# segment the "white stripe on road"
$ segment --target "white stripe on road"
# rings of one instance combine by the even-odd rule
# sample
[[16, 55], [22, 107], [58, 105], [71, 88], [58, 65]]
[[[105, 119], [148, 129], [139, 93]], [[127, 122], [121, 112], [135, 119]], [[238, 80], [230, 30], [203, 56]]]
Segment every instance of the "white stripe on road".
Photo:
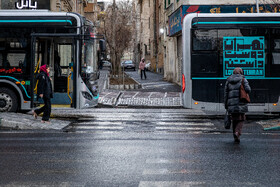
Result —
[[163, 125], [168, 126], [168, 125], [173, 126], [177, 126], [175, 125], [180, 126], [214, 126], [214, 124], [210, 122], [201, 123], [191, 122], [192, 123], [188, 122], [171, 122], [173, 123], [167, 122], [158, 122], [155, 124], [159, 125]]
[[184, 164], [194, 162], [199, 162], [197, 161], [182, 159], [166, 159], [158, 158], [156, 159], [146, 159], [146, 163], [149, 164], [172, 164], [177, 163]]
[[208, 130], [212, 130], [215, 128], [209, 128], [193, 127], [155, 127], [156, 130], [172, 130], [187, 131], [200, 131], [205, 130], [203, 131]]
[[121, 130], [125, 127], [117, 126], [75, 126], [74, 129], [77, 130], [86, 130], [84, 129], [89, 130]]
[[204, 182], [199, 182], [183, 181], [140, 181], [139, 186], [137, 187], [183, 187], [200, 186], [204, 186], [208, 183]]
[[124, 123], [122, 122], [117, 122], [103, 121], [90, 121], [86, 122], [77, 122], [77, 124], [74, 124], [78, 126], [85, 125], [121, 125]]
[[203, 173], [203, 171], [201, 170], [188, 170], [184, 169], [180, 170], [172, 170], [164, 168], [162, 169], [146, 169], [143, 171], [143, 175], [161, 175], [176, 174], [184, 174], [197, 173], [195, 174]]
[[[159, 116], [161, 118], [159, 119], [153, 118], [149, 115], [150, 116], [133, 116], [135, 115], [129, 116], [121, 116], [123, 115], [116, 116], [112, 116], [108, 115], [110, 116], [106, 116], [107, 121], [117, 121], [115, 120], [124, 121], [146, 121], [157, 122], [155, 121], [162, 122], [179, 122], [187, 121], [185, 122], [192, 121], [200, 121], [198, 122], [204, 121], [208, 121], [210, 120], [196, 119], [192, 119], [177, 117], [179, 118], [173, 117], [171, 119], [171, 116], [167, 117], [163, 117]], [[92, 117], [96, 120], [100, 120], [104, 121], [104, 116], [90, 115]]]

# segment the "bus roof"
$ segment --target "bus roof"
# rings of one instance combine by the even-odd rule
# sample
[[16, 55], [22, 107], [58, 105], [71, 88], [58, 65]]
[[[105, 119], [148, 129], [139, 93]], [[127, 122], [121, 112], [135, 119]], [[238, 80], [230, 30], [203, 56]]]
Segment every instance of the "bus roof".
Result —
[[[200, 18], [211, 19], [215, 18], [219, 18], [220, 20], [224, 18], [224, 19], [233, 18], [246, 18], [255, 19], [259, 21], [260, 19], [265, 17], [276, 18], [280, 18], [280, 13], [218, 13], [214, 14], [210, 13], [191, 13], [186, 15], [183, 21], [183, 27], [182, 31], [183, 31], [188, 28], [190, 28], [194, 19], [200, 20]], [[197, 24], [202, 24], [202, 23], [198, 21]], [[269, 20], [264, 20], [264, 22], [267, 21]], [[280, 21], [278, 24], [279, 25]]]
[[280, 17], [280, 13], [214, 13], [216, 14], [210, 13], [188, 13], [185, 18], [188, 19], [196, 17]]
[[23, 17], [38, 17], [43, 20], [44, 17], [71, 17], [77, 20], [77, 27], [81, 26], [84, 17], [81, 15], [77, 13], [67, 12], [54, 12], [47, 10], [0, 10], [0, 20], [2, 16], [6, 18], [9, 17], [9, 20], [18, 19], [18, 18], [20, 19]]

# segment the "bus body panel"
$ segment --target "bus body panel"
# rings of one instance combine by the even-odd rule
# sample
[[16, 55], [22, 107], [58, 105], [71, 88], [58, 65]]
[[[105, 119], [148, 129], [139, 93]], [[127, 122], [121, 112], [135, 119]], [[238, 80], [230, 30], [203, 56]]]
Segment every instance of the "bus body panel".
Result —
[[[276, 40], [279, 42], [277, 36], [280, 31], [280, 14], [276, 13], [254, 14], [255, 13], [241, 14], [230, 13], [228, 14], [215, 14], [193, 13], [186, 16], [183, 21], [183, 27], [182, 31], [183, 37], [183, 56], [182, 73], [185, 77], [186, 87], [183, 93], [183, 107], [221, 112], [225, 111], [223, 101], [224, 88], [227, 76], [225, 74], [224, 65], [225, 67], [224, 50], [218, 50], [223, 46], [225, 47], [225, 40], [230, 37], [247, 39], [251, 37], [264, 37], [265, 43], [265, 64], [263, 64], [263, 76], [249, 74], [245, 76], [249, 82], [252, 89], [251, 97], [251, 101], [248, 105], [250, 112], [280, 112], [280, 99], [279, 95], [280, 91], [279, 85], [280, 79], [280, 65], [277, 56], [280, 51], [278, 48], [278, 43], [275, 44]], [[211, 31], [216, 40], [217, 38], [216, 49], [202, 49], [196, 50], [195, 41], [197, 36], [202, 38], [206, 36], [209, 35], [211, 38]], [[230, 35], [222, 35], [232, 30], [236, 30], [241, 32], [240, 36], [234, 33]], [[256, 33], [244, 35], [248, 30]], [[223, 37], [224, 42], [221, 44], [218, 37]], [[210, 72], [216, 70], [213, 75]], [[270, 47], [274, 43], [275, 47]], [[207, 48], [206, 43], [203, 47]], [[196, 36], [193, 34], [201, 34]], [[232, 53], [237, 55], [237, 52]], [[209, 67], [206, 66], [208, 62]], [[249, 69], [247, 72], [250, 73]]]

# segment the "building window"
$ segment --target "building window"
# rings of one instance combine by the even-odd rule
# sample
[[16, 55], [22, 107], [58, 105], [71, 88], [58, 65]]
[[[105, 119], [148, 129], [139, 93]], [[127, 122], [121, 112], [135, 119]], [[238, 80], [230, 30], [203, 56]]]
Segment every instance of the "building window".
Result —
[[165, 0], [165, 9], [169, 7], [171, 4], [171, 0]]

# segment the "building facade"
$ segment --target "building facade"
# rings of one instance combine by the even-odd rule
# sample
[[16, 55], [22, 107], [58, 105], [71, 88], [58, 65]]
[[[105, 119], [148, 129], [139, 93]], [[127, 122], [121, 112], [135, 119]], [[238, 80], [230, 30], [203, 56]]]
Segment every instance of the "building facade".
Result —
[[150, 34], [152, 30], [151, 29], [151, 11], [152, 13], [151, 6], [151, 0], [140, 0], [138, 1], [139, 7], [138, 5], [139, 11], [138, 17], [139, 17], [138, 21], [139, 34], [138, 32], [139, 41], [138, 45], [139, 59], [137, 59], [137, 62], [139, 62], [141, 58], [145, 58], [147, 62], [151, 61], [151, 41]]

